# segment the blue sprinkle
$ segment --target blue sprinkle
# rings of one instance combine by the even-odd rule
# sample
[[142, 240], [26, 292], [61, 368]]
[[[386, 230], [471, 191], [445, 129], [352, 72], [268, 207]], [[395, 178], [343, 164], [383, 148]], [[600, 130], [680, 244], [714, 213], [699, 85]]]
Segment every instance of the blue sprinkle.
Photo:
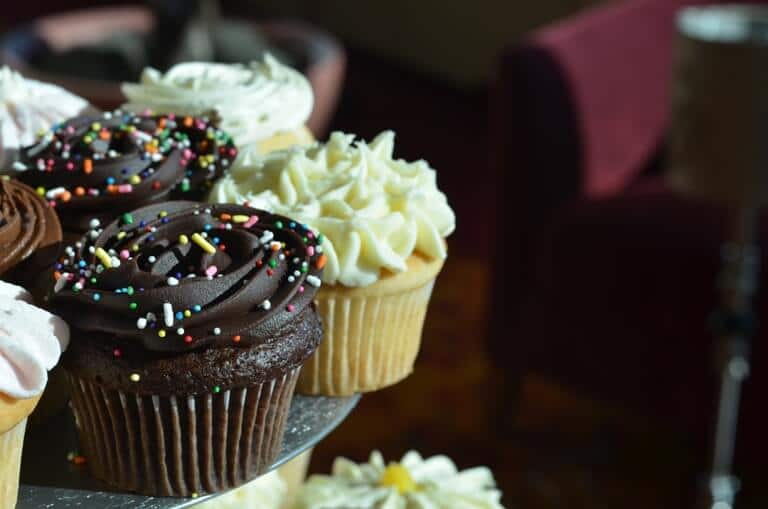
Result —
[[109, 185], [111, 185], [115, 184], [115, 178], [113, 177], [107, 177], [106, 182]]
[[78, 263], [79, 267], [83, 268], [86, 267], [87, 264], [86, 263], [84, 260], [80, 260]]
[[143, 227], [142, 228], [146, 226], [146, 222], [145, 220], [141, 220], [139, 223], [139, 227]]
[[168, 217], [164, 217], [161, 219], [161, 223], [165, 224], [169, 222], [169, 221]]
[[201, 309], [202, 309], [200, 305], [194, 305], [192, 308], [193, 312], [197, 313], [201, 311]]
[[181, 272], [177, 272], [176, 271], [175, 276], [177, 279], [181, 279], [182, 278], [182, 274]]
[[94, 293], [93, 296], [93, 300], [95, 301], [99, 301], [101, 299], [101, 295], [98, 293]]
[[218, 245], [220, 243], [220, 239], [217, 237], [213, 237], [212, 240], [213, 244]]
[[204, 226], [204, 230], [206, 231], [210, 231], [212, 229], [212, 225], [208, 224], [205, 224]]
[[296, 223], [292, 221], [289, 224], [290, 228], [292, 228], [292, 229], [296, 227]]
[[178, 320], [182, 320], [184, 317], [183, 312], [179, 311], [180, 312], [176, 312], [175, 317]]

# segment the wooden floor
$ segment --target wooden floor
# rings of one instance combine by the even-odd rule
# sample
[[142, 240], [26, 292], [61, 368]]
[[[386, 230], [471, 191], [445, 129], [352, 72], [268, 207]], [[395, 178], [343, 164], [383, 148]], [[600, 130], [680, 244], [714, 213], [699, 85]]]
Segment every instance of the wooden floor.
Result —
[[[371, 57], [352, 52], [347, 87], [333, 127], [369, 137], [384, 128], [396, 129], [396, 155], [407, 158], [425, 157], [438, 171], [438, 182], [457, 212], [458, 230], [449, 240], [450, 256], [436, 286], [425, 328], [422, 350], [414, 373], [401, 384], [364, 397], [355, 413], [314, 452], [312, 471], [328, 472], [333, 458], [340, 455], [363, 461], [372, 449], [379, 449], [392, 461], [412, 447], [426, 454], [447, 453], [462, 467], [487, 464], [494, 470], [506, 506], [528, 509], [583, 509], [608, 508], [636, 509], [693, 508], [699, 467], [690, 459], [695, 456], [684, 438], [649, 417], [589, 399], [538, 377], [527, 376], [514, 396], [504, 393], [500, 374], [493, 369], [486, 352], [489, 288], [494, 274], [488, 258], [494, 249], [493, 220], [497, 208], [493, 198], [494, 178], [488, 166], [487, 96], [484, 91], [457, 91]], [[765, 509], [768, 499], [759, 488], [766, 474], [759, 471], [747, 480], [739, 509]], [[512, 341], [530, 341], [536, 338], [508, 338]]]

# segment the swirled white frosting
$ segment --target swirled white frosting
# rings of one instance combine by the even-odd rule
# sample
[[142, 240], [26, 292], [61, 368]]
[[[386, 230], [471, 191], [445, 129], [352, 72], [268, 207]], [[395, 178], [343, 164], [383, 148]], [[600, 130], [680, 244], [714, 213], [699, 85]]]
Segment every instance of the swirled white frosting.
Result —
[[47, 371], [55, 366], [69, 342], [69, 330], [67, 324], [60, 318], [32, 305], [32, 298], [23, 288], [0, 281], [0, 393], [19, 399], [30, 398], [41, 394], [47, 382]]
[[53, 124], [78, 115], [90, 106], [87, 101], [57, 86], [25, 78], [17, 72], [6, 66], [0, 69], [0, 164], [4, 170], [12, 163], [19, 148], [33, 144], [41, 131], [48, 130]]
[[229, 174], [217, 182], [210, 196], [212, 203], [243, 203], [291, 217], [321, 232], [326, 238], [322, 245], [327, 259], [322, 281], [353, 287], [370, 285], [378, 280], [382, 269], [397, 273], [407, 269], [407, 259], [416, 252], [431, 258], [445, 258], [447, 254], [444, 239], [455, 229], [455, 216], [444, 195], [436, 186], [436, 172], [423, 160], [408, 162], [393, 158], [394, 132], [384, 131], [369, 144], [354, 141], [354, 136], [334, 131], [327, 143], [287, 149], [235, 164]]
[[357, 464], [344, 458], [336, 458], [331, 476], [314, 475], [309, 478], [299, 495], [297, 509], [496, 509], [504, 509], [500, 502], [501, 494], [496, 488], [492, 473], [488, 468], [480, 467], [459, 471], [451, 460], [444, 456], [436, 456], [425, 459], [413, 451], [406, 453], [395, 469], [400, 471], [394, 484], [387, 471], [394, 467], [386, 465], [381, 454], [374, 450], [367, 464]]
[[194, 62], [182, 63], [174, 66], [164, 74], [154, 68], [146, 68], [141, 75], [140, 83], [123, 83], [122, 90], [128, 101], [122, 108], [135, 112], [140, 112], [149, 109], [157, 113], [174, 113], [184, 115], [201, 115], [215, 111], [221, 119], [220, 128], [231, 135], [240, 149], [246, 151], [248, 146], [282, 131], [288, 131], [303, 126], [312, 111], [314, 96], [308, 80], [299, 72], [282, 64], [268, 54], [260, 61], [254, 61], [249, 65]]
[[276, 471], [272, 471], [254, 480], [224, 494], [198, 504], [196, 507], [200, 509], [241, 509], [248, 508], [271, 509], [279, 509], [283, 503], [287, 494], [287, 486], [285, 482]]

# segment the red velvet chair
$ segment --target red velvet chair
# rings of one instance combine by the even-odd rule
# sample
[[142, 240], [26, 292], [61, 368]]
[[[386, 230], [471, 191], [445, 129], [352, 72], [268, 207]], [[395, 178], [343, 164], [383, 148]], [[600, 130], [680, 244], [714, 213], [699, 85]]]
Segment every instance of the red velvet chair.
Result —
[[[688, 0], [627, 0], [612, 3], [543, 29], [503, 53], [494, 105], [493, 148], [501, 177], [502, 233], [496, 263], [498, 272], [491, 351], [511, 384], [526, 372], [536, 372], [597, 398], [615, 401], [676, 426], [694, 441], [704, 460], [709, 442], [717, 380], [707, 317], [717, 304], [716, 277], [719, 267], [719, 247], [725, 235], [725, 219], [720, 209], [679, 197], [665, 186], [663, 175], [663, 142], [669, 118], [668, 98], [675, 36], [674, 15]], [[747, 383], [738, 451], [740, 461], [765, 462], [768, 444], [762, 435], [768, 421], [760, 395], [768, 386], [768, 316], [764, 306], [768, 288], [768, 270], [764, 270], [757, 304], [765, 324], [755, 339], [753, 375]], [[765, 223], [762, 238], [768, 240], [768, 227]]]

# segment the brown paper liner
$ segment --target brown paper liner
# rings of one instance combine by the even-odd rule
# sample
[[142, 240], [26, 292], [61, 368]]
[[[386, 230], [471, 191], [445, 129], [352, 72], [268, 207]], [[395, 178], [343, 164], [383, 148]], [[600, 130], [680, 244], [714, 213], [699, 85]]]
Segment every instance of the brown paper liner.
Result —
[[342, 396], [377, 390], [399, 382], [411, 373], [420, 348], [423, 325], [435, 280], [434, 276], [427, 283], [411, 289], [388, 295], [359, 296], [354, 294], [347, 295], [343, 292], [318, 292], [317, 305], [324, 322], [324, 339], [317, 351], [305, 364], [297, 388], [300, 393], [313, 395]]
[[23, 418], [19, 423], [9, 430], [0, 435], [0, 508], [11, 508], [15, 507], [18, 493], [20, 469], [21, 455], [26, 427], [27, 419]]
[[250, 387], [193, 396], [143, 396], [117, 391], [108, 391], [93, 383], [69, 374], [73, 397], [72, 401], [82, 446], [93, 476], [116, 488], [154, 496], [186, 496], [232, 489], [264, 473], [276, 459], [280, 451], [290, 403], [300, 368], [296, 368], [279, 379]]

